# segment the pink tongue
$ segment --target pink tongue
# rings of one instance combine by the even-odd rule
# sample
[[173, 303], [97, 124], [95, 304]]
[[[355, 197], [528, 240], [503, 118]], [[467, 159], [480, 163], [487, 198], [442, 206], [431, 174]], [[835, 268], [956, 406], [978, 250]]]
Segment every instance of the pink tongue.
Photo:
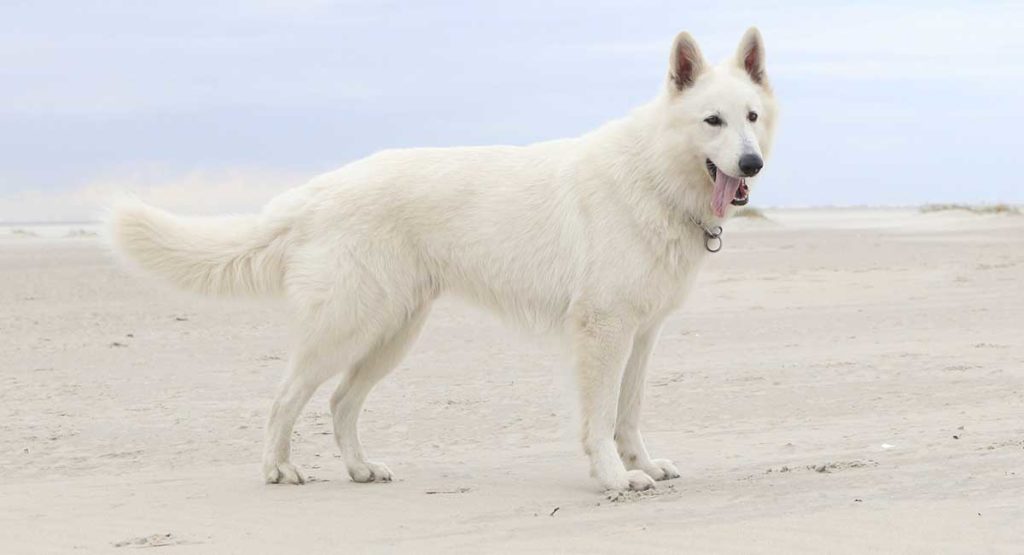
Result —
[[715, 215], [720, 218], [725, 216], [726, 207], [734, 200], [737, 192], [742, 182], [742, 179], [729, 176], [719, 169], [716, 173], [716, 178], [713, 192], [712, 203], [712, 207]]

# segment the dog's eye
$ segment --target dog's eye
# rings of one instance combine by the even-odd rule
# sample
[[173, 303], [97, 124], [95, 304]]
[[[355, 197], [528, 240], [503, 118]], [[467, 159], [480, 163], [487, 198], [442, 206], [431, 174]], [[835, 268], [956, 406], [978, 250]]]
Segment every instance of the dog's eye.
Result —
[[721, 126], [723, 123], [722, 119], [717, 115], [713, 115], [704, 119], [704, 122], [712, 126]]
[[750, 111], [752, 112], [749, 112], [747, 117], [748, 121], [752, 122], [756, 122], [758, 119], [758, 115], [756, 112]]

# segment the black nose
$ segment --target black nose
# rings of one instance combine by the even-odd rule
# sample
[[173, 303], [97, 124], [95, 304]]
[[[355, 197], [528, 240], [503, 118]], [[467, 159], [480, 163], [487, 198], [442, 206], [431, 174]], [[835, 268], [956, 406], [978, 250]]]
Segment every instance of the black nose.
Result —
[[745, 176], [750, 177], [755, 175], [763, 168], [763, 160], [758, 154], [743, 154], [739, 160], [739, 167]]

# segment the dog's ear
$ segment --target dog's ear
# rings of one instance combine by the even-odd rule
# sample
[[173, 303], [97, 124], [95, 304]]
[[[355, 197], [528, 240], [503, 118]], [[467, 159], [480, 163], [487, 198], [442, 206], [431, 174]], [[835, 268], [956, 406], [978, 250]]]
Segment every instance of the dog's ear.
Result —
[[765, 72], [765, 52], [763, 40], [759, 31], [756, 27], [751, 27], [744, 34], [741, 40], [736, 53], [736, 61], [741, 68], [747, 73], [754, 82], [763, 85], [767, 85], [767, 80]]
[[680, 32], [674, 40], [670, 57], [669, 76], [669, 84], [670, 90], [680, 91], [692, 85], [706, 66], [703, 56], [696, 42], [688, 32]]

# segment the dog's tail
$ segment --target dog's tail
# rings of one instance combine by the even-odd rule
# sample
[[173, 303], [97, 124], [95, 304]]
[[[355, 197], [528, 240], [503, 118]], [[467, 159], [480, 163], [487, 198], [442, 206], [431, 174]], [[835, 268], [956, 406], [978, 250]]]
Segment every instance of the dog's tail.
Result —
[[116, 252], [145, 271], [164, 278], [180, 288], [209, 295], [276, 296], [283, 292], [289, 226], [284, 222], [276, 222], [265, 216], [187, 217], [177, 216], [132, 199], [125, 199], [114, 204], [106, 217], [107, 237]]

